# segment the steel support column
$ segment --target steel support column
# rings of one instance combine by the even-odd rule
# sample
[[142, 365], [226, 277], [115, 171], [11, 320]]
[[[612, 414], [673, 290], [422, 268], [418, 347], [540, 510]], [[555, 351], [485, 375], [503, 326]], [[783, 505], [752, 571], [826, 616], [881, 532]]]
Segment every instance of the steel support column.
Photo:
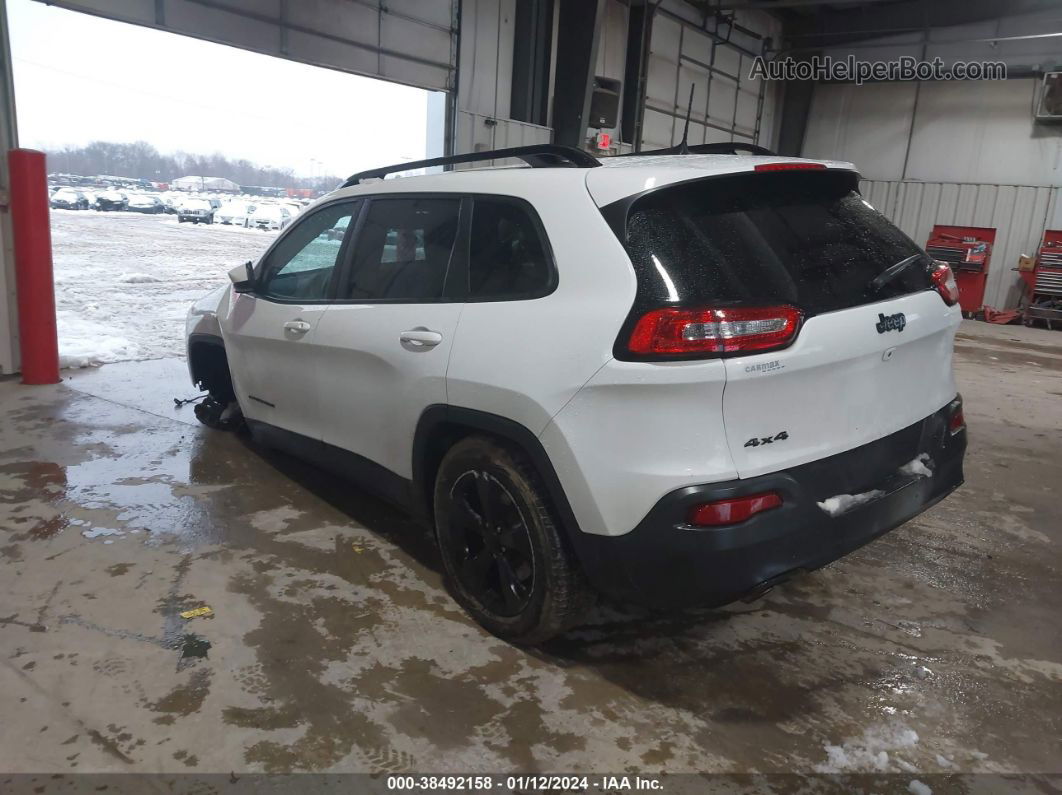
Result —
[[8, 209], [10, 184], [7, 166], [6, 151], [18, 146], [16, 117], [6, 0], [0, 0], [0, 374], [16, 373], [19, 368], [18, 354], [17, 317], [12, 228]]
[[554, 91], [553, 122], [555, 143], [583, 148], [586, 133], [600, 34], [599, 24], [604, 17], [606, 0], [562, 0], [559, 7], [557, 55], [557, 84]]

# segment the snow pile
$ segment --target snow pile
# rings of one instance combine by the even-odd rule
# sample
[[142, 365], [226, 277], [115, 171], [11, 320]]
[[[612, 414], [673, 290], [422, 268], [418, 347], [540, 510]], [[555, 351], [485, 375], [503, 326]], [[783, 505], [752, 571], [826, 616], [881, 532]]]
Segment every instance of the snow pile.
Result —
[[184, 354], [184, 319], [190, 305], [209, 291], [228, 283], [227, 272], [234, 265], [258, 258], [276, 235], [239, 228], [244, 234], [217, 234], [228, 227], [178, 224], [174, 215], [141, 215], [134, 213], [71, 213], [53, 212], [51, 221], [61, 368], [83, 367], [125, 360], [180, 356]]
[[907, 789], [913, 795], [932, 795], [932, 789], [927, 785], [917, 779], [914, 779], [909, 782]]
[[59, 310], [57, 314], [57, 325], [59, 340], [59, 356], [61, 368], [81, 368], [109, 362], [120, 361], [136, 358], [139, 348], [127, 338], [111, 333], [111, 328], [92, 321], [80, 314], [70, 310]]
[[149, 274], [139, 273], [127, 273], [118, 277], [118, 282], [129, 284], [154, 283], [158, 283], [162, 280]]
[[82, 536], [88, 539], [92, 539], [100, 537], [115, 536], [124, 536], [124, 532], [117, 529], [95, 527], [95, 528], [84, 530], [82, 532]]
[[906, 475], [911, 475], [923, 477], [931, 477], [933, 473], [931, 468], [933, 463], [931, 458], [928, 454], [923, 453], [900, 468], [899, 472]]
[[841, 746], [826, 744], [827, 762], [813, 766], [818, 773], [871, 772], [896, 772], [897, 768], [890, 764], [890, 752], [914, 747], [919, 741], [918, 733], [901, 723], [867, 728], [860, 737], [848, 739]]
[[853, 495], [849, 494], [837, 495], [817, 503], [818, 507], [830, 516], [837, 516], [847, 512], [863, 504], [884, 496], [885, 492], [878, 489]]

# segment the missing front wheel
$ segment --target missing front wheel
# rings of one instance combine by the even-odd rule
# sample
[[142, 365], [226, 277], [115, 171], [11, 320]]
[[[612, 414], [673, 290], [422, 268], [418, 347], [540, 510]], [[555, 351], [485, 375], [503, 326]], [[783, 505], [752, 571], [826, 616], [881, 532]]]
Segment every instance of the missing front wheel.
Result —
[[219, 430], [236, 431], [243, 425], [243, 416], [238, 404], [235, 400], [225, 402], [217, 400], [212, 396], [208, 396], [205, 400], [195, 405], [194, 411], [196, 418], [206, 426]]

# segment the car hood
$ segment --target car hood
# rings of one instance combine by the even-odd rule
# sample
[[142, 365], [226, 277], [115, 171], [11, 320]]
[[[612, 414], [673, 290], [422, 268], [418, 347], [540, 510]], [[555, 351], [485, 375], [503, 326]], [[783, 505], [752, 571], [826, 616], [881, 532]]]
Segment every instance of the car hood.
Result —
[[197, 316], [212, 315], [216, 314], [229, 289], [228, 285], [223, 285], [207, 293], [194, 302], [189, 312], [189, 316]]

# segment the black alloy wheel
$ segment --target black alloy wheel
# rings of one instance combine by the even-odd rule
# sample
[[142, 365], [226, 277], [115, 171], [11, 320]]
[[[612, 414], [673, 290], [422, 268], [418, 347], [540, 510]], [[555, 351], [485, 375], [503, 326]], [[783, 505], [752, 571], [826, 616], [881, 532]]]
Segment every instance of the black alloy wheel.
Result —
[[583, 573], [555, 521], [553, 504], [536, 470], [525, 453], [513, 444], [485, 435], [469, 435], [453, 444], [438, 465], [433, 493], [433, 519], [449, 591], [457, 601], [481, 626], [502, 639], [525, 645], [539, 644], [579, 622], [590, 599]]
[[500, 480], [485, 470], [472, 469], [463, 473], [454, 482], [450, 490], [450, 506], [449, 525], [455, 544], [453, 550], [458, 556], [453, 562], [457, 578], [468, 593], [494, 614], [507, 617], [518, 615], [528, 606], [534, 589], [535, 559], [528, 524], [513, 496]]

